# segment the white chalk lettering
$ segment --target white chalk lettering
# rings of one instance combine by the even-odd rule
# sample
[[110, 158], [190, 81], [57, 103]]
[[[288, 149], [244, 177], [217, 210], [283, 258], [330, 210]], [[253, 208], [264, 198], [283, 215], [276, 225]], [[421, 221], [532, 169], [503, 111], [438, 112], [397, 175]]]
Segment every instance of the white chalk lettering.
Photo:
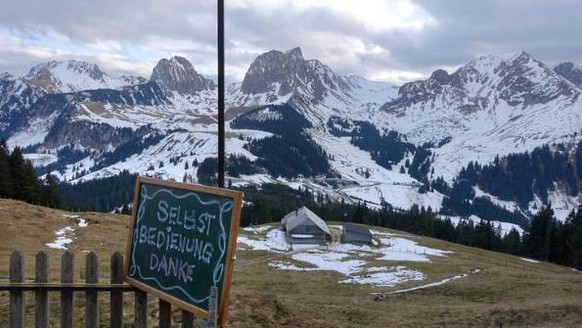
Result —
[[198, 217], [198, 221], [199, 225], [198, 224], [197, 231], [200, 233], [204, 233], [207, 235], [209, 235], [211, 220], [216, 218], [216, 216], [209, 213], [203, 213]]
[[180, 258], [167, 257], [164, 255], [159, 256], [152, 253], [150, 256], [149, 270], [163, 274], [166, 277], [172, 277], [186, 283], [193, 280], [193, 271], [196, 266]]
[[155, 240], [156, 230], [158, 230], [154, 227], [149, 227], [148, 232], [148, 242], [147, 240], [148, 245], [150, 245], [155, 246], [156, 244]]
[[167, 207], [169, 206], [166, 200], [160, 200], [158, 204], [158, 210], [157, 215], [158, 221], [163, 223], [167, 221], [168, 217], [168, 212]]
[[207, 263], [209, 263], [212, 257], [213, 253], [213, 247], [211, 243], [206, 243], [203, 250], [203, 256], [202, 260]]
[[188, 230], [192, 230], [194, 229], [196, 225], [195, 218], [195, 212], [196, 211], [192, 210], [188, 213], [187, 209], [184, 214], [184, 229]]
[[199, 233], [209, 235], [212, 221], [216, 219], [216, 215], [208, 213], [203, 213], [197, 217], [194, 209], [183, 208], [180, 206], [172, 206], [165, 200], [160, 200], [158, 203], [157, 218], [159, 222], [166, 223], [171, 226], [180, 226], [187, 230], [194, 230]]
[[179, 218], [180, 210], [180, 206], [172, 206], [171, 208], [170, 206], [169, 223], [169, 224], [174, 225], [178, 224], [177, 223], [177, 219]]
[[139, 231], [139, 236], [138, 240], [139, 244], [142, 244], [147, 242], [147, 226], [140, 226]]
[[163, 230], [159, 230], [158, 232], [158, 236], [156, 246], [159, 249], [163, 246], [165, 242], [166, 236], [165, 232]]
[[[173, 251], [183, 254], [190, 254], [193, 259], [206, 263], [210, 263], [214, 253], [214, 247], [212, 243], [202, 238], [191, 237], [179, 232], [173, 232], [169, 226], [164, 230], [149, 226], [143, 225], [139, 227], [138, 244], [145, 244], [153, 247], [158, 250]], [[163, 262], [161, 258], [157, 260], [155, 267], [165, 269], [168, 264]]]
[[183, 236], [182, 235], [177, 233], [172, 233], [171, 235], [171, 239], [170, 250], [179, 250], [178, 245], [179, 238]]

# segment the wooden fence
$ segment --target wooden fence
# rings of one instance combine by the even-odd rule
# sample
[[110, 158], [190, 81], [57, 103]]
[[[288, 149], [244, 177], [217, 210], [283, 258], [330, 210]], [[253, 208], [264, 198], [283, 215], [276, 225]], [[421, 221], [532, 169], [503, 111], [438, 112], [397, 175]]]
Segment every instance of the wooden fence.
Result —
[[[69, 251], [64, 252], [61, 257], [61, 272], [60, 283], [49, 282], [49, 254], [41, 250], [36, 256], [35, 271], [35, 280], [25, 279], [24, 266], [24, 256], [20, 251], [14, 251], [10, 258], [10, 274], [9, 281], [0, 282], [0, 291], [9, 291], [10, 295], [9, 324], [10, 328], [20, 328], [25, 327], [26, 315], [25, 292], [34, 292], [35, 297], [34, 314], [34, 327], [49, 327], [50, 322], [49, 301], [49, 292], [60, 292], [60, 326], [64, 328], [75, 327], [74, 311], [75, 307], [75, 292], [84, 292], [84, 328], [100, 328], [99, 293], [109, 293], [109, 327], [124, 327], [124, 314], [123, 297], [124, 293], [134, 293], [134, 314], [133, 327], [140, 328], [148, 326], [148, 294], [124, 283], [123, 268], [123, 256], [118, 252], [111, 255], [110, 280], [107, 284], [99, 281], [99, 260], [97, 254], [90, 252], [86, 254], [85, 269], [84, 273], [85, 282], [75, 282], [74, 273], [75, 254]], [[161, 328], [172, 327], [172, 313], [171, 304], [159, 299], [159, 321], [157, 326]], [[211, 294], [209, 318], [199, 323], [203, 327], [217, 327], [216, 308], [217, 291], [213, 287]], [[186, 311], [182, 311], [181, 327], [194, 327], [195, 323], [194, 316]]]

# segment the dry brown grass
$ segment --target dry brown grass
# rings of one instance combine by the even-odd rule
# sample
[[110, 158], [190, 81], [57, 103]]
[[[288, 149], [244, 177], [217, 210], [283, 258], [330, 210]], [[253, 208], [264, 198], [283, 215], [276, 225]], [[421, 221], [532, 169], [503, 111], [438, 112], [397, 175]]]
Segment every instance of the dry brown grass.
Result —
[[[238, 251], [229, 310], [229, 325], [235, 327], [497, 327], [500, 322], [505, 327], [582, 327], [582, 273], [547, 263], [530, 263], [515, 257], [452, 244], [437, 240], [412, 236], [419, 244], [455, 252], [447, 257], [433, 257], [431, 263], [393, 262], [385, 265], [402, 265], [422, 271], [427, 277], [426, 281], [409, 283], [391, 288], [380, 288], [339, 284], [340, 275], [333, 272], [308, 272], [280, 271], [268, 266], [268, 259], [287, 256], [257, 251]], [[24, 252], [27, 265], [26, 276], [33, 278], [34, 255], [40, 250], [47, 249], [45, 244], [54, 240], [54, 231], [67, 226], [75, 226], [76, 222], [65, 217], [66, 212], [38, 207], [14, 201], [0, 199], [0, 208], [3, 214], [0, 220], [0, 275], [7, 278], [9, 258], [12, 251], [17, 249]], [[89, 227], [76, 229], [76, 240], [69, 248], [76, 252], [77, 276], [81, 279], [84, 266], [84, 250], [94, 250], [100, 255], [103, 281], [109, 281], [109, 257], [113, 251], [124, 251], [127, 236], [128, 216], [97, 213], [75, 213], [89, 221]], [[413, 287], [471, 271], [481, 267], [481, 272], [441, 286], [402, 294], [388, 295], [384, 301], [374, 302], [374, 293], [388, 293], [395, 290]], [[51, 255], [52, 279], [59, 280], [60, 250], [48, 250]], [[1, 316], [6, 313], [6, 296], [0, 298]]]

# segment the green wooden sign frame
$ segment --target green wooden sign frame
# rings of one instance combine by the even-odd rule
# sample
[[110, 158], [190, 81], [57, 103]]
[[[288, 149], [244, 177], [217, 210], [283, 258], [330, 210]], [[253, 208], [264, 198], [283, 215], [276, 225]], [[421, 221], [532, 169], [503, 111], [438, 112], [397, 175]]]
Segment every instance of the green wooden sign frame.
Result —
[[180, 183], [146, 177], [138, 177], [136, 181], [131, 221], [127, 243], [124, 267], [125, 279], [129, 284], [154, 295], [170, 303], [193, 313], [199, 317], [208, 318], [210, 290], [214, 285], [218, 290], [218, 321], [223, 327], [226, 323], [226, 316], [234, 266], [234, 260], [243, 196], [242, 192], [193, 184]]

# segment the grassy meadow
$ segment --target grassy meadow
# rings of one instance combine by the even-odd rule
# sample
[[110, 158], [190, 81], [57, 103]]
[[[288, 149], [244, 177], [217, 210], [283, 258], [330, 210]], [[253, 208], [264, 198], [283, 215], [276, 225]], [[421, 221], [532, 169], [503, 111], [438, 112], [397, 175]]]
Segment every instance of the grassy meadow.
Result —
[[[392, 287], [340, 284], [341, 274], [330, 271], [284, 271], [268, 266], [269, 261], [276, 259], [291, 261], [289, 255], [238, 249], [228, 317], [229, 327], [511, 327], [582, 327], [582, 273], [568, 268], [546, 263], [532, 263], [516, 257], [387, 230], [407, 236], [421, 245], [454, 252], [444, 257], [431, 257], [431, 263], [391, 262], [383, 265], [401, 265], [423, 272], [427, 279], [421, 281], [412, 281]], [[62, 250], [48, 248], [45, 244], [55, 241], [55, 231], [70, 226], [75, 228], [73, 241], [67, 248], [76, 253], [76, 276], [82, 282], [85, 255], [88, 250], [94, 250], [100, 257], [102, 282], [109, 281], [109, 257], [115, 251], [124, 252], [128, 234], [129, 216], [98, 213], [72, 213], [35, 206], [16, 201], [0, 199], [0, 276], [4, 282], [8, 278], [10, 254], [15, 250], [21, 250], [25, 256], [27, 278], [34, 278], [34, 257], [39, 250], [47, 250], [51, 257], [51, 281], [60, 280], [60, 257]], [[467, 273], [468, 276], [440, 286], [403, 293], [389, 294], [394, 291], [422, 285]], [[0, 326], [7, 326], [8, 292], [0, 292]], [[130, 294], [126, 298], [127, 326], [132, 324], [132, 298]], [[107, 326], [107, 297], [103, 297], [102, 314], [103, 326]], [[77, 215], [88, 222], [88, 227], [79, 227], [71, 214]], [[157, 299], [151, 299], [152, 319], [156, 316]], [[58, 294], [53, 293], [53, 310], [58, 313]], [[28, 312], [33, 313], [34, 295], [30, 295]], [[373, 300], [378, 292], [387, 295], [383, 301]], [[31, 325], [34, 321], [31, 315], [26, 322]], [[82, 306], [77, 317], [82, 319]], [[57, 326], [58, 316], [52, 314]], [[152, 326], [156, 325], [155, 320], [149, 320]]]

